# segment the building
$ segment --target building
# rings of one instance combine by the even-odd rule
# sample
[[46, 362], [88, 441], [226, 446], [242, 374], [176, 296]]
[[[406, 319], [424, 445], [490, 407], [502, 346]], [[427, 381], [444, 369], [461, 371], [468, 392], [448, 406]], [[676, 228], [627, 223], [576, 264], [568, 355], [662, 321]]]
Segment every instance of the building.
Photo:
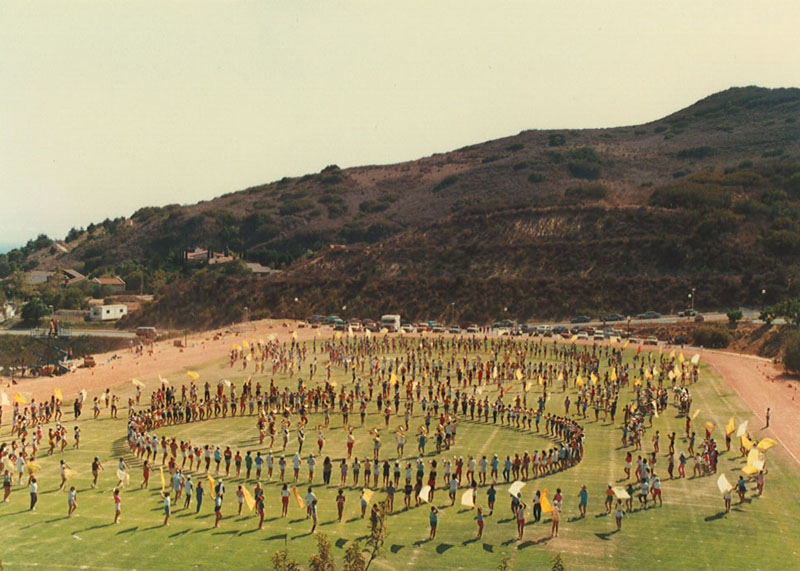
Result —
[[10, 303], [6, 302], [6, 303], [0, 306], [0, 322], [7, 321], [13, 319], [16, 315], [15, 309]]
[[124, 280], [117, 276], [113, 277], [108, 277], [92, 278], [91, 283], [99, 285], [103, 287], [109, 288], [110, 291], [114, 293], [121, 293], [125, 292], [126, 288], [126, 284]]
[[256, 262], [244, 262], [245, 266], [257, 277], [264, 277], [278, 274], [282, 271], [273, 269]]
[[115, 304], [113, 305], [98, 305], [90, 308], [89, 317], [91, 321], [108, 321], [120, 319], [128, 313], [126, 304]]
[[216, 252], [212, 250], [199, 248], [195, 248], [194, 250], [186, 250], [183, 254], [183, 258], [186, 263], [200, 265], [208, 264], [211, 265], [231, 262], [237, 258], [232, 253], [220, 252]]
[[78, 271], [71, 269], [59, 269], [54, 271], [50, 270], [33, 270], [25, 274], [27, 281], [32, 285], [41, 285], [53, 281], [58, 281], [62, 287], [73, 285], [83, 281], [87, 278]]

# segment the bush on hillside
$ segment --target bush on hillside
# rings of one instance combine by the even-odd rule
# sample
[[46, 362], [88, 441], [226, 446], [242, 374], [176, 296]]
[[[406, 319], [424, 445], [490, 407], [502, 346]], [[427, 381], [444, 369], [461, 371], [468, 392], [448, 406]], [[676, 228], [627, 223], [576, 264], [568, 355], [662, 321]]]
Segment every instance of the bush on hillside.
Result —
[[683, 149], [677, 153], [677, 157], [685, 159], [687, 158], [696, 159], [705, 158], [710, 156], [714, 154], [713, 148], [706, 146], [698, 146], [700, 147], [695, 147]]
[[567, 188], [565, 192], [565, 200], [569, 202], [580, 202], [604, 199], [608, 194], [608, 188], [601, 184], [591, 184]]
[[731, 203], [731, 193], [716, 185], [708, 185], [690, 181], [686, 181], [664, 186], [656, 189], [652, 194], [649, 202], [653, 206], [659, 206], [672, 209], [686, 209], [701, 210], [719, 208], [729, 208]]
[[569, 172], [573, 177], [594, 180], [599, 178], [601, 169], [597, 163], [585, 160], [575, 160], [569, 162], [567, 166]]
[[787, 371], [794, 373], [800, 373], [800, 331], [795, 331], [788, 336], [784, 344], [783, 351], [783, 361]]
[[729, 332], [723, 329], [716, 327], [705, 326], [695, 329], [692, 333], [692, 341], [694, 345], [709, 348], [725, 348], [730, 344], [731, 338]]

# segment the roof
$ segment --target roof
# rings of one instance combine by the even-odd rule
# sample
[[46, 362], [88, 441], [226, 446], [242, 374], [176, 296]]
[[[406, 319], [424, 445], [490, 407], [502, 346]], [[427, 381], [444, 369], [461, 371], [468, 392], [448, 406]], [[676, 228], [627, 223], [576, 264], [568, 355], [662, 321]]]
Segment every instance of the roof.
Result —
[[96, 283], [102, 286], [126, 286], [125, 282], [121, 278], [114, 276], [116, 277], [105, 277], [95, 278], [91, 280], [94, 283]]

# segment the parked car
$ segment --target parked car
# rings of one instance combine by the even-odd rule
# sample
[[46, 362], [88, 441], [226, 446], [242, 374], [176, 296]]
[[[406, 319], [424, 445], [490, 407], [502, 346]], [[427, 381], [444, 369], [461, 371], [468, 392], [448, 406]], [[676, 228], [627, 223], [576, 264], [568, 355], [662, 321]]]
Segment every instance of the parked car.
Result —
[[571, 323], [587, 323], [591, 321], [591, 317], [584, 315], [578, 315], [571, 320]]
[[599, 330], [594, 333], [593, 337], [594, 341], [603, 341], [605, 338], [604, 333], [600, 331]]
[[658, 339], [655, 337], [651, 336], [651, 337], [646, 338], [644, 342], [645, 345], [650, 345], [657, 346], [658, 344]]
[[439, 325], [436, 325], [431, 328], [431, 332], [436, 334], [445, 333], [445, 329], [444, 327]]
[[415, 333], [416, 329], [414, 325], [412, 324], [403, 324], [401, 328], [402, 331], [407, 334]]
[[474, 325], [470, 325], [467, 329], [467, 333], [474, 334], [479, 333], [479, 328], [478, 326], [473, 324]]
[[580, 340], [589, 340], [589, 336], [587, 332], [583, 331], [577, 334], [577, 339]]
[[609, 315], [608, 315], [603, 318], [604, 321], [609, 322], [626, 321], [627, 317], [618, 313], [613, 313]]
[[449, 328], [449, 332], [453, 334], [460, 334], [461, 332], [461, 330], [459, 326], [454, 325]]
[[648, 311], [637, 316], [637, 319], [643, 320], [656, 319], [661, 318], [661, 314], [658, 313], [654, 311]]

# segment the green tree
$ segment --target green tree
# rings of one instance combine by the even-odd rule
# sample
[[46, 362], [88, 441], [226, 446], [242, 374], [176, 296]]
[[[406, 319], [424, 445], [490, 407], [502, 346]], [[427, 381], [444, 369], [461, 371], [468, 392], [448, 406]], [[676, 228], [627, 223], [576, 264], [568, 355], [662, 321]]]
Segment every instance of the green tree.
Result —
[[734, 309], [727, 312], [727, 316], [729, 320], [729, 323], [731, 327], [735, 328], [740, 320], [743, 318], [743, 314], [741, 310], [737, 309]]
[[21, 312], [22, 319], [27, 323], [38, 324], [43, 317], [49, 314], [49, 307], [39, 297], [35, 297], [23, 305]]

